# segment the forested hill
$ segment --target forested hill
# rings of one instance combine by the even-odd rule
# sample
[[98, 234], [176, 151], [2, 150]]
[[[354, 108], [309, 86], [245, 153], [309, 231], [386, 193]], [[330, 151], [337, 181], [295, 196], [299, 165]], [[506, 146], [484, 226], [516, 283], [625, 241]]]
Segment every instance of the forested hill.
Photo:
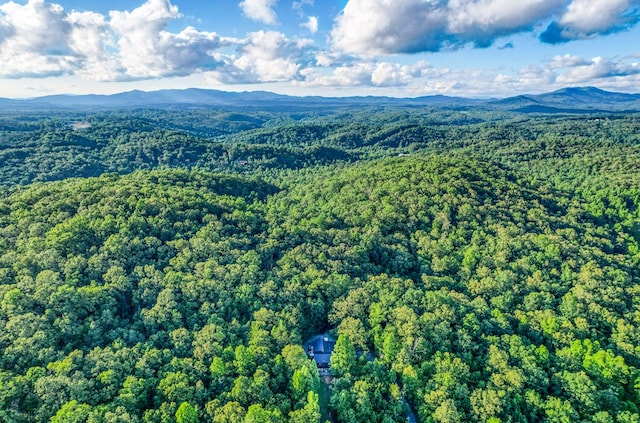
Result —
[[[108, 173], [126, 174], [138, 170], [173, 168], [197, 169], [234, 174], [250, 174], [268, 178], [285, 170], [310, 169], [319, 166], [336, 166], [376, 158], [409, 154], [442, 153], [475, 157], [500, 163], [535, 179], [549, 180], [565, 189], [573, 190], [579, 184], [590, 185], [596, 178], [612, 189], [634, 183], [633, 175], [640, 170], [640, 122], [637, 115], [594, 114], [585, 116], [577, 114], [528, 116], [517, 113], [479, 110], [459, 111], [440, 108], [367, 107], [340, 109], [329, 112], [308, 111], [286, 112], [263, 111], [255, 112], [212, 108], [186, 111], [171, 111], [143, 109], [129, 112], [34, 114], [13, 113], [0, 116], [0, 188], [75, 177], [90, 177]], [[607, 182], [607, 178], [623, 179], [614, 183]]]
[[542, 112], [551, 113], [608, 111], [609, 112], [640, 112], [640, 94], [630, 94], [606, 91], [593, 87], [569, 87], [548, 93], [519, 95], [514, 97], [481, 99], [435, 95], [410, 98], [383, 97], [379, 96], [325, 97], [318, 96], [308, 97], [290, 96], [261, 91], [251, 92], [229, 92], [203, 89], [163, 90], [146, 92], [137, 90], [109, 95], [55, 95], [24, 99], [14, 99], [0, 98], [0, 111], [46, 111], [129, 110], [143, 108], [151, 108], [169, 110], [187, 110], [195, 108], [228, 107], [245, 110], [260, 111], [265, 109], [283, 111], [329, 111], [337, 108], [350, 107], [358, 108], [371, 106], [438, 107], [465, 109], [479, 107], [492, 110], [503, 109], [525, 112]]
[[[487, 421], [563, 421], [638, 422], [640, 346], [637, 204], [631, 201], [632, 185], [609, 196], [597, 187], [576, 191], [530, 177], [541, 168], [521, 165], [518, 170], [484, 158], [481, 139], [476, 154], [431, 153], [293, 170], [232, 176], [198, 170], [166, 169], [35, 184], [7, 192], [0, 205], [0, 420], [10, 422], [319, 422], [329, 409], [337, 422], [404, 422], [404, 397], [422, 422]], [[306, 337], [333, 328], [339, 336], [331, 366], [337, 380], [329, 397], [301, 346]], [[618, 205], [606, 199], [627, 198]]]
[[[282, 423], [405, 422], [409, 405], [420, 422], [541, 421], [639, 422], [640, 390], [640, 122], [634, 113], [559, 113], [568, 97], [588, 103], [592, 95], [603, 101], [610, 95], [593, 89], [570, 89], [490, 107], [380, 103], [284, 108], [199, 107], [33, 113], [7, 112], [0, 115], [0, 422], [147, 422]], [[330, 392], [301, 346], [308, 337], [327, 331], [338, 338], [330, 369], [337, 377]], [[552, 115], [513, 110], [543, 102], [556, 108]]]

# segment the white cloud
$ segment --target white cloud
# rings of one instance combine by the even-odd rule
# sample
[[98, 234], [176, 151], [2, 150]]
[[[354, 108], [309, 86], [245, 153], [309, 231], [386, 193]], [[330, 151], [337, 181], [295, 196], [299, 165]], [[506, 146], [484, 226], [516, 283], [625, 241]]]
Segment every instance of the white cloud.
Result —
[[565, 0], [521, 0], [517, 1], [509, 0], [450, 0], [448, 6], [447, 33], [463, 42], [472, 42], [478, 45], [489, 45], [498, 37], [533, 28], [536, 22], [547, 17], [558, 9], [563, 4]]
[[148, 0], [139, 7], [131, 11], [110, 11], [109, 17], [93, 12], [67, 12], [59, 5], [39, 0], [30, 0], [25, 6], [11, 2], [0, 5], [0, 35], [0, 61], [3, 65], [0, 69], [0, 75], [7, 77], [46, 76], [68, 74], [96, 80], [106, 81], [186, 75], [215, 66], [214, 51], [233, 42], [210, 32], [201, 32], [189, 26], [177, 34], [165, 31], [170, 22], [180, 16], [179, 9], [168, 0]]
[[227, 43], [213, 32], [201, 32], [192, 27], [188, 27], [176, 34], [165, 30], [169, 23], [180, 16], [178, 9], [167, 0], [149, 0], [131, 12], [110, 11], [110, 24], [118, 39], [119, 53], [119, 58], [122, 65], [126, 70], [126, 77], [141, 78], [187, 75], [204, 67], [214, 66], [213, 52]]
[[558, 83], [574, 85], [579, 84], [591, 84], [595, 83], [599, 80], [604, 79], [626, 77], [632, 76], [640, 74], [640, 68], [634, 63], [629, 63], [624, 60], [617, 60], [609, 58], [596, 57], [588, 61], [584, 61], [568, 69], [557, 78]]
[[277, 23], [277, 16], [274, 8], [277, 0], [243, 0], [239, 5], [245, 15], [249, 18], [255, 21], [259, 21], [268, 24], [273, 24]]
[[79, 60], [74, 72], [86, 78], [106, 81], [116, 79], [123, 71], [118, 59], [107, 52], [116, 45], [108, 24], [103, 15], [91, 12], [77, 12], [73, 11], [65, 17], [71, 28], [67, 40], [69, 46]]
[[324, 67], [329, 67], [337, 63], [341, 63], [343, 60], [343, 55], [340, 54], [334, 51], [318, 51], [315, 56], [314, 62], [317, 66]]
[[634, 3], [632, 0], [573, 0], [560, 20], [560, 24], [565, 26], [576, 32], [583, 34], [592, 34], [598, 32], [604, 32], [624, 21], [624, 15]]
[[520, 92], [541, 92], [568, 86], [582, 86], [593, 85], [614, 90], [619, 89], [626, 91], [634, 90], [637, 83], [640, 79], [640, 66], [634, 62], [632, 57], [622, 58], [615, 58], [595, 57], [591, 59], [587, 59], [577, 56], [566, 55], [554, 57], [548, 64], [532, 65], [521, 69], [508, 80], [501, 81], [501, 87], [495, 87], [498, 91], [506, 89], [506, 93], [515, 91]]
[[446, 1], [404, 0], [400, 1], [378, 0], [350, 0], [336, 19], [331, 34], [333, 46], [344, 52], [363, 56], [381, 54], [408, 53], [457, 49], [469, 44], [478, 47], [487, 47], [499, 38], [526, 31], [532, 31], [538, 26], [560, 16], [560, 21], [554, 21], [540, 37], [543, 42], [554, 43], [608, 33], [627, 28], [640, 20], [638, 0], [525, 0], [450, 0]]
[[404, 86], [408, 85], [416, 79], [420, 78], [426, 75], [426, 71], [431, 67], [426, 62], [422, 61], [410, 66], [386, 62], [378, 63], [371, 74], [371, 81], [374, 86]]
[[354, 65], [337, 66], [332, 69], [331, 73], [327, 75], [325, 72], [317, 73], [309, 69], [306, 73], [305, 84], [313, 86], [338, 87], [347, 87], [366, 86], [371, 85], [371, 75], [375, 66], [371, 63], [359, 63]]
[[381, 53], [394, 53], [437, 49], [439, 44], [439, 36], [442, 32], [446, 19], [445, 10], [439, 10], [431, 3], [414, 0], [392, 2], [384, 0], [350, 0], [337, 18], [331, 33], [332, 41], [335, 47], [348, 53], [375, 55]]
[[421, 79], [441, 76], [440, 72], [436, 70], [425, 61], [420, 61], [411, 65], [404, 65], [388, 62], [369, 62], [366, 61], [335, 66], [329, 72], [321, 68], [314, 69], [310, 68], [306, 69], [304, 83], [309, 86], [342, 87], [364, 86], [375, 87], [406, 87]]
[[5, 27], [11, 28], [9, 40], [5, 40], [5, 44], [10, 43], [12, 48], [36, 52], [63, 53], [66, 47], [65, 38], [69, 28], [65, 20], [65, 14], [63, 9], [60, 5], [46, 3], [42, 0], [30, 0], [25, 6], [12, 2], [0, 5], [1, 18]]
[[5, 34], [0, 39], [0, 75], [15, 77], [29, 75], [51, 75], [67, 73], [73, 70], [75, 59], [66, 38], [71, 30], [71, 25], [67, 20], [63, 9], [58, 5], [46, 3], [42, 0], [30, 0], [27, 4], [23, 5], [11, 2], [0, 5], [0, 33]]
[[[278, 83], [298, 89], [342, 90], [361, 89], [361, 93], [404, 95], [423, 95], [440, 93], [452, 95], [499, 95], [517, 92], [541, 92], [567, 85], [606, 85], [633, 90], [640, 82], [639, 56], [587, 59], [570, 54], [556, 56], [520, 69], [439, 68], [422, 61], [407, 64], [408, 56], [399, 63], [388, 57], [375, 57], [374, 54], [454, 49], [466, 45], [486, 46], [497, 38], [519, 31], [526, 31], [552, 20], [556, 26], [546, 42], [596, 36], [632, 24], [639, 0], [523, 0], [518, 3], [507, 0], [351, 0], [334, 23], [329, 49], [320, 50], [310, 38], [295, 39], [276, 31], [256, 31], [241, 39], [223, 37], [213, 32], [205, 32], [189, 26], [177, 31], [168, 30], [182, 14], [170, 0], [148, 0], [130, 11], [111, 11], [107, 16], [93, 12], [66, 11], [59, 5], [41, 0], [30, 0], [21, 4], [11, 1], [0, 5], [0, 77], [9, 78], [72, 76], [101, 81], [125, 81], [190, 76], [222, 84]], [[247, 10], [262, 11], [260, 21], [277, 22], [274, 9], [277, 0], [259, 1], [246, 0], [242, 3]], [[314, 35], [318, 29], [318, 16], [304, 16], [302, 9], [313, 4], [312, 0], [302, 0], [291, 4], [300, 14], [301, 26]]]
[[148, 78], [170, 76], [185, 76], [217, 65], [216, 54], [217, 49], [240, 42], [235, 39], [221, 37], [213, 32], [199, 31], [190, 25], [177, 34], [165, 30], [170, 22], [181, 16], [177, 7], [168, 0], [149, 0], [131, 12], [110, 11], [110, 26], [118, 40], [118, 59], [125, 70], [124, 78]]
[[572, 67], [584, 65], [588, 64], [589, 62], [583, 58], [579, 56], [571, 55], [568, 54], [564, 55], [557, 55], [550, 61], [549, 66], [554, 69]]
[[623, 58], [613, 58], [595, 57], [591, 59], [568, 55], [556, 56], [550, 61], [549, 68], [553, 69], [560, 72], [556, 78], [556, 82], [567, 85], [588, 85], [602, 82], [603, 80], [616, 79], [623, 79], [640, 75], [640, 68], [635, 60], [633, 55]]
[[460, 0], [440, 1], [406, 0], [394, 2], [383, 0], [349, 0], [341, 15], [337, 17], [332, 33], [333, 45], [346, 52], [364, 55], [382, 53], [408, 53], [456, 48], [469, 43], [484, 46], [491, 44], [495, 38], [531, 29], [538, 22], [558, 10], [565, 0], [523, 0], [516, 2], [509, 0]]
[[292, 4], [292, 9], [297, 10], [299, 11], [303, 9], [304, 6], [313, 6], [314, 4], [314, 0], [301, 0], [299, 1], [294, 1]]
[[[640, 79], [640, 65], [631, 63], [633, 58], [623, 60], [601, 59], [594, 61], [567, 55], [556, 57], [544, 63], [531, 65], [514, 70], [482, 68], [472, 68], [454, 69], [446, 67], [436, 67], [424, 61], [418, 61], [412, 64], [400, 64], [387, 61], [363, 60], [341, 64], [334, 62], [331, 67], [306, 67], [299, 72], [304, 78], [295, 82], [296, 86], [307, 88], [314, 87], [323, 89], [327, 92], [334, 90], [365, 89], [368, 94], [413, 96], [443, 94], [458, 96], [485, 96], [502, 97], [522, 93], [537, 93], [550, 91], [568, 85], [581, 85], [596, 84], [602, 87], [604, 82], [618, 81], [619, 86], [629, 90], [630, 84]], [[332, 56], [331, 60], [341, 60]], [[615, 78], [610, 80], [607, 75]]]
[[558, 21], [553, 21], [541, 35], [540, 39], [545, 42], [555, 44], [577, 39], [584, 39], [619, 31], [624, 30], [636, 24], [640, 18], [640, 5], [638, 0], [572, 0]]
[[91, 12], [77, 12], [73, 11], [64, 18], [70, 25], [70, 31], [68, 34], [68, 42], [69, 46], [75, 53], [88, 58], [97, 58], [104, 57], [107, 47], [113, 46], [113, 40], [109, 31], [108, 24], [103, 15]]
[[128, 75], [133, 77], [158, 76], [162, 75], [166, 69], [166, 64], [160, 48], [162, 33], [170, 21], [179, 17], [178, 7], [173, 6], [168, 0], [148, 0], [147, 2], [132, 11], [110, 11], [110, 25], [118, 36], [119, 54], [122, 64], [126, 69]]
[[526, 89], [527, 90], [532, 88], [538, 90], [542, 87], [552, 86], [556, 81], [558, 76], [556, 71], [544, 66], [528, 66], [519, 70], [514, 80], [513, 88], [516, 88], [521, 91]]
[[239, 48], [237, 57], [231, 57], [221, 58], [225, 64], [207, 74], [208, 79], [216, 83], [231, 84], [238, 84], [291, 81], [301, 78], [299, 72], [302, 66], [303, 57], [309, 44], [308, 40], [288, 40], [283, 33], [273, 31], [260, 31], [249, 34], [248, 38]]
[[318, 29], [318, 17], [314, 16], [309, 16], [307, 22], [300, 24], [301, 27], [305, 28], [312, 34], [313, 34], [317, 33]]

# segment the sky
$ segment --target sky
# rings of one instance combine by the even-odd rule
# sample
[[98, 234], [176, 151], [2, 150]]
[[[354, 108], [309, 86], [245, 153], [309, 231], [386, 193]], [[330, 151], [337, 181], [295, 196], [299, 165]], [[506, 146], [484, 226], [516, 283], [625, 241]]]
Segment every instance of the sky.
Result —
[[293, 95], [345, 96], [350, 95], [380, 95], [410, 97], [439, 94], [482, 98], [546, 92], [570, 86], [593, 86], [612, 91], [640, 93], [640, 0], [200, 0], [112, 0], [0, 1], [0, 97], [24, 98], [55, 94], [107, 94], [126, 91], [197, 87], [233, 91], [269, 91]]

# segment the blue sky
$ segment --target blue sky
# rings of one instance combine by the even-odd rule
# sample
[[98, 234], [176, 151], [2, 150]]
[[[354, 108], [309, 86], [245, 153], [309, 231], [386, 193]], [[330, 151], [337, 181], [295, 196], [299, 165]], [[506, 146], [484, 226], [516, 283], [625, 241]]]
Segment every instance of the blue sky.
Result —
[[568, 86], [595, 86], [613, 91], [640, 92], [640, 0], [243, 0], [132, 0], [0, 1], [0, 97], [30, 97], [62, 93], [111, 93], [137, 89], [147, 90], [194, 87], [241, 91], [265, 90], [295, 95], [369, 95], [414, 96], [440, 94], [477, 97], [497, 97], [549, 91]]

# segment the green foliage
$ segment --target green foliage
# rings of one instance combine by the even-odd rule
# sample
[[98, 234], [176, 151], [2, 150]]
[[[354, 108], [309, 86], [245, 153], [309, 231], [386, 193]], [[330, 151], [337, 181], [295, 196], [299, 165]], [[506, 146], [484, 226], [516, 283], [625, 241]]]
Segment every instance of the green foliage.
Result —
[[[639, 421], [640, 363], [639, 241], [638, 126], [635, 116], [530, 118], [450, 111], [388, 110], [335, 113], [295, 122], [285, 114], [209, 111], [84, 116], [92, 128], [83, 132], [69, 130], [63, 117], [4, 120], [0, 135], [0, 170], [8, 187], [0, 198], [0, 420], [10, 422], [157, 422], [319, 422], [330, 413], [339, 422], [403, 422], [410, 408], [421, 422], [490, 421]], [[335, 385], [331, 393], [301, 346], [305, 338], [332, 329], [339, 337], [330, 361]], [[15, 187], [37, 180], [66, 180]]]
[[319, 402], [319, 397], [317, 393], [309, 390], [307, 397], [306, 403], [302, 409], [295, 410], [290, 413], [290, 423], [321, 423], [321, 416]]
[[81, 423], [86, 421], [89, 415], [90, 411], [90, 407], [86, 404], [79, 404], [76, 400], [72, 400], [62, 406], [60, 410], [51, 418], [51, 423]]
[[335, 347], [331, 356], [330, 366], [334, 375], [338, 377], [350, 375], [356, 370], [356, 354], [355, 349], [348, 336], [343, 334], [340, 334], [335, 345]]
[[175, 415], [176, 419], [176, 423], [198, 423], [198, 414], [195, 408], [187, 402], [182, 402], [178, 408]]

